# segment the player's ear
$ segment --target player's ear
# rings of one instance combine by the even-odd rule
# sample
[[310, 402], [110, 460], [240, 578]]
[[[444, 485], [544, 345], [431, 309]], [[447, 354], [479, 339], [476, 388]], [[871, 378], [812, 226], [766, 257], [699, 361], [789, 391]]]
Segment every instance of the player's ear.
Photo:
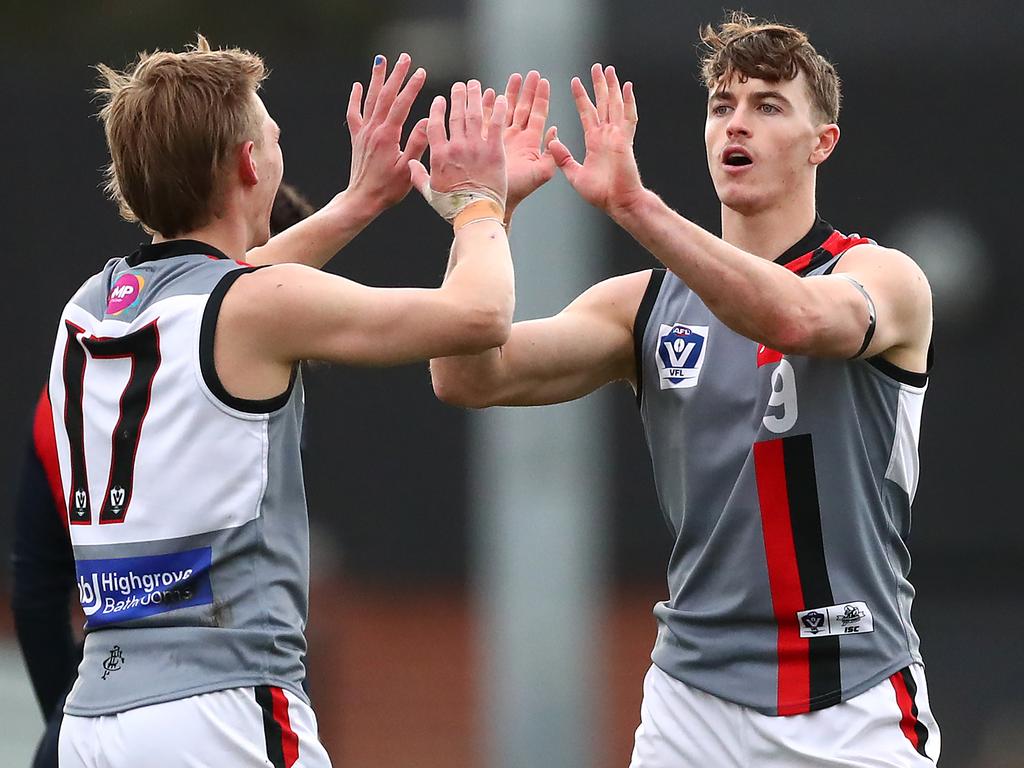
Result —
[[839, 141], [840, 135], [840, 130], [837, 124], [829, 123], [819, 126], [817, 137], [817, 141], [809, 157], [809, 162], [815, 166], [819, 165], [825, 161], [830, 155]]
[[243, 184], [247, 186], [255, 186], [259, 181], [259, 175], [255, 158], [254, 157], [254, 151], [255, 143], [250, 140], [243, 143], [238, 150], [237, 163], [239, 177]]

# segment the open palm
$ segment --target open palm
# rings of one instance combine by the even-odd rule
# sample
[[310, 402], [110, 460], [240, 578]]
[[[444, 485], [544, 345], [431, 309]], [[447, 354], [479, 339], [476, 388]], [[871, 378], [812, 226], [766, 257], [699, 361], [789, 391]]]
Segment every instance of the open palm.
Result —
[[408, 54], [401, 53], [390, 75], [386, 77], [387, 61], [382, 55], [376, 58], [364, 101], [362, 83], [353, 83], [346, 118], [352, 142], [352, 155], [349, 190], [367, 198], [379, 212], [401, 201], [411, 188], [409, 161], [421, 158], [427, 146], [427, 118], [418, 121], [409, 135], [405, 148], [401, 148], [401, 134], [415, 100], [426, 80], [426, 71], [420, 68], [402, 85], [412, 65]]
[[[557, 135], [554, 126], [545, 133], [545, 125], [548, 115], [550, 99], [550, 84], [535, 71], [530, 71], [525, 78], [517, 72], [510, 76], [505, 93], [508, 109], [504, 122], [503, 135], [508, 181], [508, 194], [506, 208], [507, 221], [515, 207], [534, 191], [553, 177], [555, 170], [554, 159], [550, 152], [543, 149]], [[495, 90], [489, 88], [482, 94], [486, 125], [496, 98]]]
[[592, 102], [579, 78], [572, 78], [571, 87], [584, 132], [586, 155], [582, 164], [578, 163], [565, 145], [556, 139], [548, 144], [548, 148], [557, 164], [576, 191], [591, 204], [611, 214], [628, 207], [643, 191], [633, 149], [637, 120], [636, 104], [631, 82], [621, 88], [613, 67], [602, 69], [601, 64], [595, 64], [591, 71], [596, 103]]

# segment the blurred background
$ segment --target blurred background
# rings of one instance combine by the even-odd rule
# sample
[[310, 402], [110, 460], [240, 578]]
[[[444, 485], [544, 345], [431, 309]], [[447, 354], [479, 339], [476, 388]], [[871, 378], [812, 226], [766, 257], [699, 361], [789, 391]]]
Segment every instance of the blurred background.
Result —
[[[671, 542], [656, 503], [647, 452], [631, 391], [622, 385], [565, 407], [469, 414], [435, 401], [425, 364], [380, 371], [313, 366], [306, 376], [309, 415], [306, 472], [313, 545], [309, 667], [322, 740], [338, 766], [627, 766], [655, 627], [650, 607], [666, 596], [665, 571]], [[1019, 246], [1022, 10], [1017, 2], [751, 2], [744, 10], [796, 24], [834, 61], [844, 81], [842, 143], [819, 175], [819, 213], [845, 233], [857, 231], [912, 254], [929, 275], [935, 295], [937, 357], [922, 428], [922, 472], [912, 538], [915, 623], [922, 637], [932, 704], [943, 732], [943, 766], [992, 768], [1024, 765], [1021, 568], [1024, 532], [1019, 486], [1021, 409], [1007, 402], [1021, 373], [1017, 291], [1024, 282]], [[3, 364], [0, 459], [6, 493], [0, 549], [8, 559], [11, 502], [62, 304], [87, 276], [143, 239], [142, 231], [121, 221], [99, 188], [106, 149], [90, 94], [96, 61], [122, 68], [142, 49], [179, 49], [201, 30], [215, 46], [236, 45], [262, 53], [272, 71], [262, 96], [282, 128], [287, 178], [320, 205], [346, 185], [349, 151], [343, 112], [352, 80], [366, 80], [374, 54], [407, 52], [430, 74], [414, 115], [455, 80], [476, 76], [502, 91], [508, 71], [536, 68], [553, 80], [553, 115], [564, 141], [583, 157], [567, 81], [600, 60], [635, 82], [641, 118], [635, 149], [645, 182], [684, 215], [717, 232], [720, 219], [702, 148], [705, 95], [697, 77], [695, 45], [700, 23], [721, 20], [724, 6], [710, 2], [559, 0], [505, 4], [476, 0], [293, 0], [289, 3], [113, 1], [4, 5], [0, 70], [3, 104], [4, 254], [9, 293], [0, 310], [10, 344]], [[518, 318], [550, 315], [599, 278], [652, 266], [652, 257], [573, 196], [558, 177], [524, 204], [511, 238], [518, 263]], [[373, 285], [438, 285], [451, 232], [412, 195], [337, 256], [328, 269]], [[9, 609], [0, 618], [1, 764], [25, 766], [42, 723], [15, 643]]]

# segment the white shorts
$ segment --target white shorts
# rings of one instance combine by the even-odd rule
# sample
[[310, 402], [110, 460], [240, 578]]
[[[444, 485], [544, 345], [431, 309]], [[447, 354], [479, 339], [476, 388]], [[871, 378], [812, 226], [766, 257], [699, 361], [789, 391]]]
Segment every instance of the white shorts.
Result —
[[92, 717], [64, 715], [59, 741], [59, 765], [63, 768], [270, 768], [330, 768], [330, 759], [318, 739], [316, 719], [311, 708], [291, 693], [280, 688], [263, 686], [229, 689], [132, 709], [116, 714]]
[[640, 726], [636, 732], [630, 768], [792, 768], [808, 766], [840, 766], [852, 768], [933, 768], [939, 757], [940, 735], [928, 702], [927, 690], [922, 666], [913, 665], [854, 698], [824, 709], [800, 715], [773, 717], [711, 695], [674, 679], [653, 664], [645, 677]]

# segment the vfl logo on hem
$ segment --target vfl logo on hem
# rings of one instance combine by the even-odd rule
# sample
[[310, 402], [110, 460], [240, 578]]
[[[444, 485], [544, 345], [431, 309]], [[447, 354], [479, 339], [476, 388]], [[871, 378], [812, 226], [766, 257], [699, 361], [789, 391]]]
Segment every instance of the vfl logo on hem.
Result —
[[74, 512], [80, 517], [84, 516], [87, 510], [87, 503], [88, 499], [87, 494], [84, 488], [79, 488], [75, 490], [74, 499]]
[[873, 632], [873, 618], [866, 604], [860, 601], [796, 612], [801, 638], [809, 638], [821, 636], [831, 636], [868, 633]]
[[124, 656], [119, 646], [116, 645], [111, 648], [109, 657], [102, 664], [104, 671], [101, 679], [105, 681], [111, 672], [119, 671], [122, 667], [124, 663]]
[[80, 560], [76, 563], [80, 601], [86, 618], [86, 628], [91, 629], [114, 623], [136, 620], [183, 608], [213, 603], [210, 575], [211, 547], [159, 555], [109, 559]]
[[120, 515], [123, 509], [125, 501], [126, 493], [124, 488], [120, 486], [114, 486], [111, 490], [109, 495], [110, 507], [110, 511], [112, 515]]
[[689, 388], [697, 385], [700, 372], [706, 355], [709, 326], [694, 326], [677, 323], [672, 325], [661, 324], [656, 355], [661, 389]]

